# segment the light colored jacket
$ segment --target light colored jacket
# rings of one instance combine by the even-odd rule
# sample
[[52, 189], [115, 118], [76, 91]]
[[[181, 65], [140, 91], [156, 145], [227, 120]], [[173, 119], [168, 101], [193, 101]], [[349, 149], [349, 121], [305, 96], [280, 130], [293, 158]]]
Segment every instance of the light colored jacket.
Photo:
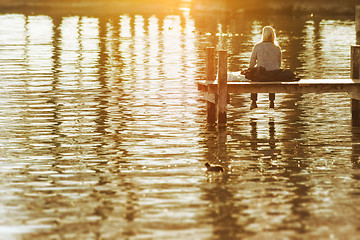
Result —
[[248, 67], [252, 68], [256, 66], [260, 67], [264, 67], [267, 71], [277, 70], [280, 69], [281, 63], [281, 50], [279, 46], [274, 44], [271, 42], [262, 42], [258, 43], [254, 46], [250, 60], [250, 66]]

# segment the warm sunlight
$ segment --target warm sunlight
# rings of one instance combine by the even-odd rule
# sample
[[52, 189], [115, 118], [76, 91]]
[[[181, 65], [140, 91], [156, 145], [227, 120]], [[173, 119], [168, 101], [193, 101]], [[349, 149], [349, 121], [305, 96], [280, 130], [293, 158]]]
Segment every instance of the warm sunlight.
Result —
[[[360, 127], [360, 45], [360, 34], [355, 27], [360, 25], [360, 8], [355, 0], [0, 0], [0, 239], [34, 239], [38, 240], [61, 239], [195, 239], [199, 240], [266, 239], [353, 239], [360, 235]], [[289, 71], [292, 78], [279, 78]]]

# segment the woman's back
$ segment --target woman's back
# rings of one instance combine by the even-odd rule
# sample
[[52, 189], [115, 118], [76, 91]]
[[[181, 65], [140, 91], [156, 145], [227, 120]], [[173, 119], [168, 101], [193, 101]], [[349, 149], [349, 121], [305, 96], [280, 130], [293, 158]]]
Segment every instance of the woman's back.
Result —
[[251, 56], [250, 63], [250, 68], [255, 67], [256, 64], [259, 67], [263, 67], [268, 71], [276, 70], [280, 69], [281, 61], [281, 51], [280, 47], [271, 42], [264, 42], [264, 41], [255, 45]]

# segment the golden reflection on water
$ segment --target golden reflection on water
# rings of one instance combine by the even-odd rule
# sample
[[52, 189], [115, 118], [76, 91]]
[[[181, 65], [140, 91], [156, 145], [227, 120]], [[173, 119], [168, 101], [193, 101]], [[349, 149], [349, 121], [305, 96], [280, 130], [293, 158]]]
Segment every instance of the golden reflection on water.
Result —
[[[59, 16], [8, 14], [0, 15], [0, 129], [0, 193], [0, 232], [8, 238], [39, 239], [107, 239], [136, 238], [222, 239], [290, 237], [347, 237], [357, 233], [358, 209], [355, 203], [359, 200], [358, 177], [358, 132], [351, 128], [348, 96], [340, 94], [317, 95], [311, 94], [304, 95], [278, 94], [276, 98], [276, 110], [269, 110], [267, 96], [260, 96], [258, 109], [249, 111], [249, 95], [234, 96], [229, 107], [229, 123], [225, 132], [205, 124], [204, 103], [196, 88], [196, 80], [204, 77], [204, 48], [211, 45], [229, 50], [229, 69], [236, 71], [247, 66], [252, 46], [257, 42], [263, 25], [270, 24], [277, 26], [279, 42], [283, 49], [284, 67], [291, 67], [307, 78], [324, 77], [349, 77], [349, 46], [354, 43], [354, 22], [347, 20], [321, 20], [311, 17], [300, 18], [292, 26], [284, 25], [285, 17], [268, 19], [236, 16], [232, 21], [226, 21], [226, 16], [197, 16], [185, 9], [182, 14], [124, 14], [114, 17]], [[223, 175], [206, 174], [203, 170], [206, 161], [223, 165], [227, 172]]]

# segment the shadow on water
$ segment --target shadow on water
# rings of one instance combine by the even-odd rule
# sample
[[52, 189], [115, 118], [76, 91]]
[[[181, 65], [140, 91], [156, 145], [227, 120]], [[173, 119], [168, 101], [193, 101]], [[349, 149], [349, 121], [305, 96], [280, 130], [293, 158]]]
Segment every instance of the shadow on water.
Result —
[[207, 151], [205, 152], [204, 161], [213, 164], [220, 164], [224, 167], [225, 171], [224, 173], [206, 173], [207, 183], [201, 187], [202, 193], [201, 199], [207, 201], [208, 205], [204, 214], [200, 216], [202, 220], [206, 218], [206, 222], [212, 226], [213, 235], [215, 239], [239, 239], [240, 236], [250, 236], [254, 234], [250, 231], [246, 231], [246, 226], [250, 223], [247, 221], [239, 221], [239, 217], [245, 217], [248, 215], [243, 211], [247, 209], [247, 205], [238, 204], [239, 200], [236, 187], [232, 183], [231, 154], [228, 153], [227, 148], [228, 140], [227, 142], [228, 134], [227, 129], [220, 129], [210, 124], [202, 134], [204, 138], [203, 143], [206, 147]]
[[[266, 215], [266, 218], [272, 217], [281, 219], [281, 223], [270, 226], [268, 230], [275, 232], [282, 231], [293, 231], [299, 234], [307, 234], [306, 220], [312, 215], [305, 205], [312, 200], [310, 194], [312, 186], [308, 184], [308, 176], [304, 176], [300, 173], [309, 166], [306, 161], [302, 161], [298, 153], [300, 149], [289, 147], [284, 148], [280, 146], [281, 140], [276, 136], [275, 123], [273, 119], [268, 120], [268, 138], [259, 137], [256, 119], [249, 122], [250, 130], [248, 137], [234, 133], [237, 126], [229, 125], [230, 130], [219, 130], [210, 126], [203, 134], [207, 151], [204, 156], [205, 160], [214, 164], [222, 163], [226, 170], [226, 174], [212, 174], [207, 177], [207, 184], [202, 187], [202, 199], [207, 200], [209, 204], [205, 217], [213, 227], [214, 236], [218, 239], [236, 239], [253, 236], [259, 233], [263, 220], [261, 215]], [[244, 150], [250, 152], [245, 159], [241, 159], [232, 153], [235, 144], [241, 144]], [[258, 210], [263, 212], [257, 212], [251, 209], [255, 207], [248, 199], [258, 199], [266, 202], [264, 209]], [[263, 191], [256, 193], [251, 192], [259, 188], [255, 185], [265, 185]], [[299, 134], [295, 132], [285, 137], [291, 139], [298, 138]], [[280, 158], [279, 155], [286, 155], [286, 158]], [[227, 138], [233, 139], [228, 143]]]
[[[203, 198], [210, 202], [207, 216], [214, 225], [213, 230], [218, 239], [233, 239], [255, 235], [261, 238], [276, 237], [277, 232], [282, 232], [283, 236], [293, 236], [292, 232], [298, 237], [310, 235], [317, 236], [322, 236], [326, 233], [317, 229], [318, 223], [311, 227], [310, 223], [317, 219], [321, 221], [329, 221], [326, 217], [322, 219], [314, 209], [314, 202], [319, 200], [315, 193], [321, 193], [318, 188], [326, 193], [328, 186], [317, 186], [318, 180], [315, 178], [326, 178], [320, 181], [330, 182], [340, 174], [323, 165], [317, 166], [316, 159], [323, 154], [330, 156], [325, 152], [318, 156], [313, 147], [322, 147], [327, 148], [328, 144], [319, 139], [314, 142], [307, 137], [310, 122], [304, 122], [303, 96], [293, 96], [285, 99], [279, 104], [278, 109], [293, 109], [282, 116], [275, 113], [265, 114], [260, 110], [253, 110], [253, 116], [249, 118], [248, 113], [230, 110], [227, 130], [219, 130], [214, 127], [209, 127], [203, 134], [207, 151], [204, 156], [205, 160], [214, 163], [220, 163], [230, 169], [226, 177], [219, 176], [208, 178], [209, 185], [205, 188]], [[353, 167], [358, 168], [359, 151], [358, 147], [359, 135], [358, 128], [350, 128], [352, 133], [352, 147], [351, 156]], [[232, 107], [243, 107], [250, 102], [240, 98], [232, 101]], [[231, 211], [225, 213], [221, 207], [226, 204]], [[350, 174], [351, 178], [358, 180], [358, 174]], [[329, 133], [330, 141], [337, 141], [335, 137]], [[261, 202], [262, 208], [255, 204], [257, 198]], [[227, 230], [225, 232], [217, 231], [218, 228]], [[271, 115], [265, 123], [266, 115]], [[246, 118], [249, 122], [244, 126]], [[240, 125], [238, 119], [243, 119]], [[246, 152], [245, 156], [239, 152]], [[273, 219], [268, 223], [266, 219]], [[231, 219], [234, 214], [237, 218]], [[220, 201], [226, 197], [226, 201]], [[223, 218], [223, 222], [217, 221]], [[350, 192], [345, 194], [354, 195]]]
[[[360, 168], [360, 147], [359, 142], [360, 144], [360, 128], [356, 127], [353, 127], [352, 132], [352, 152], [351, 161], [353, 164], [353, 168], [357, 169]], [[355, 179], [359, 179], [359, 177], [356, 173], [354, 176]]]
[[[309, 177], [301, 172], [308, 168], [309, 164], [305, 159], [309, 157], [302, 149], [301, 133], [302, 123], [298, 120], [301, 113], [297, 108], [298, 97], [294, 97], [282, 102], [280, 108], [292, 108], [296, 111], [291, 111], [283, 118], [288, 124], [292, 124], [282, 137], [276, 133], [276, 122], [281, 120], [275, 116], [269, 118], [266, 126], [263, 121], [265, 119], [249, 118], [248, 127], [244, 127], [244, 121], [237, 123], [237, 119], [246, 118], [242, 111], [232, 112], [229, 117], [229, 123], [226, 129], [210, 125], [203, 134], [206, 151], [204, 159], [213, 164], [221, 164], [227, 170], [225, 175], [214, 175], [208, 176], [208, 183], [204, 189], [203, 198], [209, 202], [208, 212], [206, 216], [213, 225], [213, 231], [217, 239], [236, 239], [258, 235], [264, 229], [275, 233], [273, 234], [259, 235], [265, 237], [276, 237], [275, 232], [288, 231], [298, 234], [304, 234], [308, 232], [306, 220], [311, 217], [310, 210], [306, 209], [306, 204], [312, 201], [310, 192], [313, 185], [308, 183]], [[264, 218], [278, 218], [281, 223], [262, 229]], [[264, 207], [259, 210], [253, 210], [253, 204], [249, 199], [258, 199], [265, 202]], [[241, 99], [232, 99], [232, 104], [235, 108], [242, 107], [248, 104]], [[246, 152], [245, 156], [239, 157], [236, 149]], [[267, 137], [263, 137], [265, 128], [268, 132]], [[262, 189], [255, 185], [265, 185]], [[261, 132], [257, 127], [261, 123]], [[245, 128], [249, 133], [243, 132]], [[249, 192], [249, 188], [255, 192]]]

